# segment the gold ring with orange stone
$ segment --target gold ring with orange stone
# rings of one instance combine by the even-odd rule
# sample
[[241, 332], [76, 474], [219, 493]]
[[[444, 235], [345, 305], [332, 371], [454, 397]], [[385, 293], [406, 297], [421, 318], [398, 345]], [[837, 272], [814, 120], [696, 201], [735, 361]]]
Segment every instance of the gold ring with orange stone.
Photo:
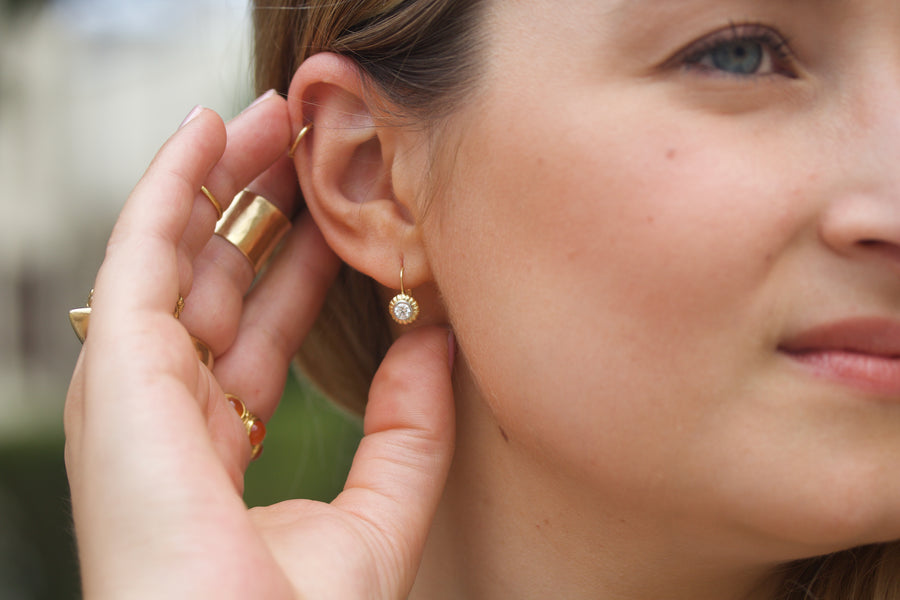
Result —
[[226, 394], [226, 399], [239, 416], [246, 430], [251, 446], [251, 460], [256, 460], [261, 455], [263, 448], [263, 441], [266, 435], [266, 428], [262, 420], [248, 410], [244, 404], [238, 397], [231, 394]]

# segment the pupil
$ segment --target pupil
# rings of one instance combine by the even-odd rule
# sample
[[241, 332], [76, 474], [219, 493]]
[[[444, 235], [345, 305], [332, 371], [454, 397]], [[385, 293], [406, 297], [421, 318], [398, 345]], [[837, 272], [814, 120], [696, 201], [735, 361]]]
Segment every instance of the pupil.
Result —
[[751, 74], [757, 71], [763, 62], [763, 50], [761, 44], [757, 42], [739, 41], [737, 42], [725, 43], [713, 50], [712, 57], [714, 66], [721, 70], [738, 74]]

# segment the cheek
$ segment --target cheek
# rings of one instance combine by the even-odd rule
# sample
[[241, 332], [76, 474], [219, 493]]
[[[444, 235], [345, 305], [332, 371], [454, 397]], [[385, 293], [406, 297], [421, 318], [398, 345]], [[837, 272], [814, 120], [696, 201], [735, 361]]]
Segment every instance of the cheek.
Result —
[[[487, 112], [477, 139], [471, 138], [459, 154], [480, 159], [459, 164], [459, 175], [435, 222], [433, 257], [450, 257], [435, 263], [435, 273], [456, 332], [476, 378], [501, 425], [542, 452], [557, 454], [563, 462], [650, 473], [671, 457], [680, 430], [702, 430], [716, 415], [708, 406], [742, 379], [764, 342], [759, 328], [766, 310], [766, 283], [776, 256], [788, 247], [806, 215], [788, 204], [785, 183], [771, 176], [766, 160], [746, 160], [766, 154], [670, 125], [678, 119], [647, 120], [648, 111], [620, 112], [585, 122], [596, 111], [573, 109], [571, 121], [555, 120], [551, 126], [522, 128], [521, 115], [502, 110]], [[643, 452], [631, 454], [622, 450], [637, 447]], [[600, 460], [613, 454], [622, 460]]]

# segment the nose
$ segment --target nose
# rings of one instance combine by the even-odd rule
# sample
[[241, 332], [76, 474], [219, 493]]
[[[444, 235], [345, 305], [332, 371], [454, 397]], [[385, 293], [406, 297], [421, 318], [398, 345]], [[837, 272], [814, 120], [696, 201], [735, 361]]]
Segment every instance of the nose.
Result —
[[[871, 76], [856, 79], [851, 101], [843, 103], [840, 113], [842, 135], [837, 136], [832, 175], [832, 194], [819, 222], [819, 235], [826, 244], [839, 254], [874, 261], [885, 262], [900, 272], [900, 65], [895, 63], [888, 69], [872, 70]], [[877, 81], [873, 81], [876, 72], [880, 75]]]
[[819, 233], [824, 242], [841, 255], [869, 260], [886, 261], [900, 272], [900, 188], [893, 189], [893, 194], [883, 193], [858, 193], [846, 196], [831, 205], [820, 222]]

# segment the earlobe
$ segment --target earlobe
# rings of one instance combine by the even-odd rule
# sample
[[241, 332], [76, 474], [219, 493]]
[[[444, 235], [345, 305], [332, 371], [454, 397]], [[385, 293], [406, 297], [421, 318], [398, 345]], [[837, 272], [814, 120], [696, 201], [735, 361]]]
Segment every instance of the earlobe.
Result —
[[346, 57], [330, 53], [320, 53], [306, 59], [295, 74], [287, 97], [294, 131], [299, 132], [306, 124], [312, 124], [312, 129], [295, 150], [294, 161], [307, 205], [329, 245], [351, 267], [372, 277], [384, 286], [396, 288], [399, 269], [403, 266], [405, 285], [413, 287], [429, 281], [431, 275], [422, 243], [413, 198], [398, 197], [396, 189], [409, 190], [416, 186], [396, 185], [397, 173], [410, 173], [410, 169], [398, 169], [397, 161], [410, 159], [408, 150], [398, 147], [406, 143], [408, 136], [395, 127], [383, 125], [377, 117], [384, 112], [372, 103], [380, 101], [375, 90], [364, 87], [363, 79], [355, 63]]

